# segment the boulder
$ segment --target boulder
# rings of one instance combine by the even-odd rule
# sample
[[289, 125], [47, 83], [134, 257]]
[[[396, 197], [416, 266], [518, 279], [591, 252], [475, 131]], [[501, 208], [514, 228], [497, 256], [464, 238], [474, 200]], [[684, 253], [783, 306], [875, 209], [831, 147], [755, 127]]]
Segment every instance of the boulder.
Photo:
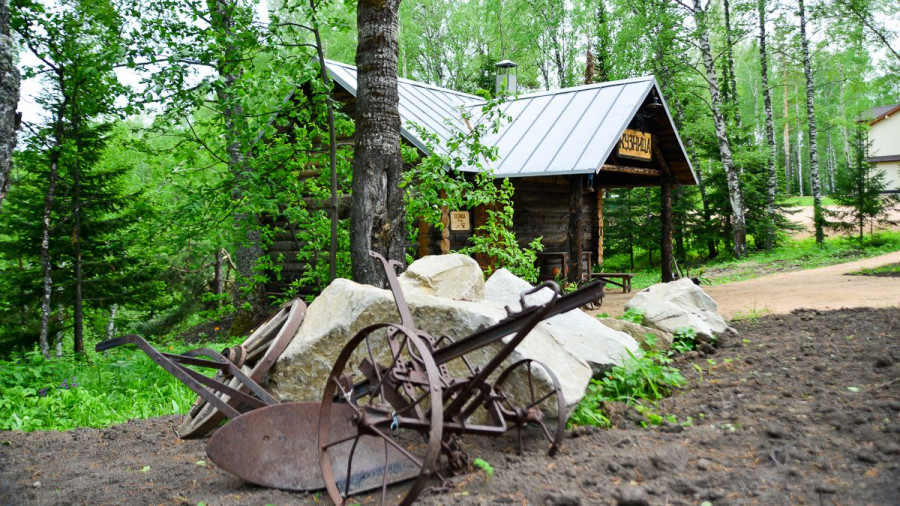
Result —
[[414, 293], [469, 301], [480, 300], [484, 299], [484, 279], [481, 269], [476, 261], [467, 255], [457, 254], [429, 255], [417, 260], [410, 265], [408, 269], [398, 277], [405, 294], [409, 295]]
[[[613, 366], [621, 363], [628, 356], [628, 352], [639, 353], [639, 347], [636, 341], [628, 334], [610, 328], [579, 309], [575, 309], [566, 313], [557, 315], [538, 324], [534, 332], [546, 333], [558, 342], [560, 346], [589, 364], [594, 375], [601, 374]], [[492, 274], [485, 283], [485, 299], [506, 306], [515, 311], [521, 310], [520, 298], [522, 293], [532, 288], [532, 285], [505, 269], [500, 269]], [[552, 291], [546, 288], [526, 298], [526, 304], [546, 303], [552, 295]]]
[[624, 305], [626, 309], [635, 309], [643, 312], [645, 326], [674, 334], [679, 328], [692, 327], [699, 337], [709, 340], [725, 332], [736, 333], [717, 312], [717, 303], [689, 278], [683, 278], [673, 282], [656, 284], [638, 293]]
[[[392, 294], [388, 291], [342, 279], [336, 279], [309, 306], [304, 321], [295, 337], [269, 374], [269, 390], [282, 401], [311, 401], [320, 402], [326, 378], [343, 347], [355, 334], [368, 325], [386, 322], [400, 322]], [[482, 300], [476, 301], [464, 301], [426, 295], [423, 290], [413, 289], [406, 297], [416, 326], [436, 337], [446, 335], [458, 340], [476, 331], [496, 323], [507, 316], [501, 305]], [[516, 349], [495, 375], [508, 365], [516, 361], [527, 358], [539, 360], [557, 374], [567, 405], [572, 407], [580, 401], [591, 376], [591, 369], [588, 364], [558, 344], [558, 340], [545, 330], [532, 332]], [[485, 366], [502, 346], [500, 342], [465, 355], [473, 367]], [[447, 364], [452, 375], [465, 376], [467, 371], [461, 360], [457, 359]], [[539, 374], [538, 380], [547, 385], [548, 379]], [[526, 388], [520, 381], [517, 385]]]
[[[671, 348], [675, 337], [671, 333], [648, 327], [629, 321], [610, 318], [597, 319], [604, 325], [615, 330], [626, 333], [638, 342], [643, 350], [665, 351]], [[654, 347], [647, 346], [645, 339], [648, 334], [652, 335], [656, 338], [656, 343]]]

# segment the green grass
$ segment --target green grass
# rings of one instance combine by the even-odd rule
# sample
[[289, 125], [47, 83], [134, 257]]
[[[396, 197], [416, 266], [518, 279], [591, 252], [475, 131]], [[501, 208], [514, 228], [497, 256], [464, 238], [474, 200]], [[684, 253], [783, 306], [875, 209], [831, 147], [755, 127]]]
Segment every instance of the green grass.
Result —
[[[812, 196], [807, 196], [801, 197], [797, 196], [795, 197], [791, 197], [786, 200], [787, 205], [795, 207], [799, 207], [803, 206], [808, 207], [812, 207], [814, 203]], [[831, 197], [824, 196], [821, 200], [823, 206], [838, 205]]]
[[[37, 350], [13, 355], [10, 359], [0, 361], [0, 430], [64, 430], [79, 427], [105, 427], [132, 419], [186, 413], [197, 395], [152, 361], [142, 352], [132, 345], [99, 353], [91, 353], [88, 360], [77, 360], [73, 357], [46, 360]], [[189, 348], [164, 345], [161, 351], [180, 353]], [[216, 348], [237, 344], [244, 338], [238, 338], [235, 343], [217, 343]]]
[[786, 272], [816, 268], [843, 263], [876, 256], [900, 250], [900, 231], [885, 231], [866, 238], [866, 242], [861, 245], [857, 241], [841, 237], [829, 237], [821, 247], [816, 244], [814, 238], [791, 241], [770, 252], [761, 251], [751, 254], [741, 260], [732, 259], [710, 262], [699, 268], [692, 269], [705, 281], [715, 285], [750, 279], [778, 272]]
[[900, 263], [895, 264], [891, 264], [878, 267], [874, 268], [865, 268], [855, 272], [849, 273], [852, 275], [869, 275], [886, 274], [893, 273], [900, 274]]

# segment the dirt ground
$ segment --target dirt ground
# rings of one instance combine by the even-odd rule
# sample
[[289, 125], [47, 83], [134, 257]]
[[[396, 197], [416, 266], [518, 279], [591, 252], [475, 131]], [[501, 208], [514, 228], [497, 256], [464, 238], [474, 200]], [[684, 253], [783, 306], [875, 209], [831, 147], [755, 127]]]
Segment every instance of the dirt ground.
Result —
[[[863, 306], [870, 307], [900, 306], [900, 277], [886, 276], [851, 276], [847, 274], [866, 268], [873, 268], [900, 262], [900, 251], [866, 259], [814, 269], [774, 274], [744, 281], [718, 285], [702, 287], [718, 304], [720, 314], [726, 319], [743, 318], [755, 315], [788, 313], [797, 308], [824, 310]], [[635, 293], [624, 294], [612, 287], [604, 298], [602, 306], [590, 314], [605, 313], [615, 316], [623, 314], [625, 304]]]
[[[514, 437], [470, 442], [466, 448], [470, 458], [482, 458], [495, 469], [490, 480], [481, 471], [452, 479], [450, 492], [422, 494], [421, 501], [427, 504], [788, 504], [899, 504], [900, 499], [900, 308], [852, 308], [830, 311], [804, 310], [736, 322], [740, 337], [726, 337], [711, 355], [691, 351], [676, 363], [690, 385], [656, 407], [656, 413], [676, 415], [678, 423], [644, 429], [636, 423], [641, 416], [621, 406], [613, 407], [615, 429], [578, 429], [568, 433], [561, 454], [552, 459], [535, 447], [519, 457], [514, 452]], [[205, 455], [204, 441], [180, 441], [174, 433], [179, 417], [133, 421], [108, 429], [82, 429], [65, 432], [0, 432], [0, 504], [314, 504], [328, 501], [320, 495], [283, 492], [246, 484], [213, 465]]]

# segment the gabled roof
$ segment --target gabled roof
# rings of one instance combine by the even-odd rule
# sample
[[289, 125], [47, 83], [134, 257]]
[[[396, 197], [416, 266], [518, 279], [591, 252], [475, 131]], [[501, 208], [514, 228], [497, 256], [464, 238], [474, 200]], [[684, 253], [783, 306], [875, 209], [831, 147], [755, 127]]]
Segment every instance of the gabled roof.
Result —
[[[502, 112], [512, 118], [497, 133], [486, 136], [481, 142], [498, 147], [499, 159], [489, 166], [497, 177], [549, 176], [598, 173], [617, 145], [623, 133], [653, 89], [662, 98], [655, 79], [651, 76], [582, 86], [520, 96], [503, 104]], [[480, 97], [405, 79], [398, 79], [399, 105], [403, 137], [427, 154], [428, 150], [411, 125], [417, 124], [434, 133], [443, 142], [449, 138], [452, 129], [465, 131], [470, 128], [461, 121], [460, 107], [468, 108], [477, 122], [481, 112], [476, 110], [486, 102]], [[667, 107], [663, 104], [664, 115], [658, 115], [654, 125], [665, 131], [658, 144], [677, 179], [684, 184], [696, 184], [696, 179]], [[350, 93], [357, 95], [356, 67], [335, 62], [328, 62], [327, 67], [333, 79]], [[463, 166], [460, 171], [478, 171], [477, 167]]]
[[890, 116], [890, 115], [900, 111], [900, 103], [897, 104], [880, 106], [870, 109], [861, 115], [860, 121], [868, 121], [870, 126]]

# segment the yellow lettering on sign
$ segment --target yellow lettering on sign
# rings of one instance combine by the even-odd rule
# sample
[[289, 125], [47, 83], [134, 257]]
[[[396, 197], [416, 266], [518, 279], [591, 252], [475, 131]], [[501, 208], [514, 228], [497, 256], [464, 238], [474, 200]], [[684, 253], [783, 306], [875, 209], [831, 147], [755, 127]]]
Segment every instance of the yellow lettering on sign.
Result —
[[644, 160], [652, 160], [651, 141], [651, 134], [631, 129], [626, 129], [623, 133], [619, 146], [618, 155], [622, 157]]

